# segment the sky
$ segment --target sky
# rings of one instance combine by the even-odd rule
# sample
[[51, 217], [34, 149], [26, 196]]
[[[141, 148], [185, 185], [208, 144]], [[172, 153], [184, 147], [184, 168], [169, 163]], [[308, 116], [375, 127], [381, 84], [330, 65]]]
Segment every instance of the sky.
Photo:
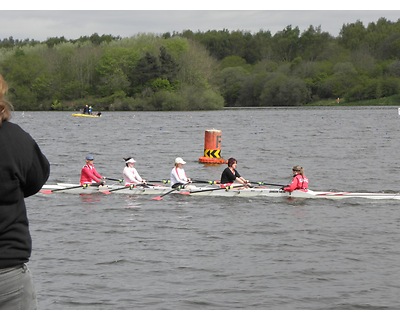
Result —
[[0, 19], [0, 39], [12, 37], [19, 40], [31, 39], [42, 41], [52, 37], [64, 37], [68, 39], [76, 39], [82, 36], [89, 36], [95, 33], [124, 37], [130, 37], [140, 33], [149, 33], [162, 34], [166, 32], [181, 32], [185, 30], [198, 31], [218, 30], [227, 29], [231, 31], [239, 30], [255, 33], [261, 30], [269, 31], [273, 34], [284, 29], [288, 26], [298, 27], [302, 33], [311, 25], [329, 33], [333, 36], [338, 36], [343, 25], [360, 21], [367, 27], [369, 23], [374, 22], [383, 17], [392, 22], [397, 22], [400, 18], [400, 4], [387, 3], [383, 0], [371, 5], [365, 4], [358, 7], [349, 4], [350, 0], [338, 0], [327, 5], [317, 1], [300, 1], [288, 0], [275, 5], [267, 4], [259, 4], [252, 0], [247, 0], [237, 4], [234, 0], [204, 0], [198, 4], [174, 0], [164, 1], [156, 0], [143, 4], [126, 4], [122, 1], [107, 2], [97, 1], [71, 0], [64, 5], [43, 2], [16, 1], [5, 6]]

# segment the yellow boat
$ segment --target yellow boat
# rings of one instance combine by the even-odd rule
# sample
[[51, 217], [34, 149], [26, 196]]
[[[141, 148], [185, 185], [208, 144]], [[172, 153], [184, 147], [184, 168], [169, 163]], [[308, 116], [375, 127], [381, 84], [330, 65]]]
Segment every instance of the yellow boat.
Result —
[[84, 117], [93, 118], [97, 118], [101, 117], [101, 113], [97, 114], [86, 114], [80, 113], [76, 113], [71, 115], [74, 117]]

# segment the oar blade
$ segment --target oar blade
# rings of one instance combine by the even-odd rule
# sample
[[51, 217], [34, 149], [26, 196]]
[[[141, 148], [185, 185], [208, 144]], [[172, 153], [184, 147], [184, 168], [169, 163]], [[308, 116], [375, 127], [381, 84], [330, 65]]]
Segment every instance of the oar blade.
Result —
[[155, 196], [157, 197], [153, 197], [152, 200], [157, 200], [158, 201], [163, 199], [163, 197], [161, 196]]
[[52, 190], [48, 189], [42, 189], [41, 188], [40, 193], [45, 194], [51, 194], [52, 192]]

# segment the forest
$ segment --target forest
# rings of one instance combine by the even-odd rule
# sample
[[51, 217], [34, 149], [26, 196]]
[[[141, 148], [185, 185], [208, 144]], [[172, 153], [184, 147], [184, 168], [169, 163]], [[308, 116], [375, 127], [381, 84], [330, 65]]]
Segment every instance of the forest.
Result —
[[381, 17], [377, 22], [371, 22], [366, 26], [360, 21], [343, 25], [338, 36], [334, 37], [314, 25], [303, 31], [290, 25], [273, 35], [268, 30], [251, 33], [246, 31], [212, 30], [201, 32], [185, 31], [160, 34], [138, 34], [129, 38], [110, 35], [99, 35], [83, 36], [78, 39], [50, 38], [41, 42], [31, 39], [19, 40], [12, 37], [0, 40], [0, 72], [9, 84], [8, 100], [12, 102], [15, 110], [78, 110], [88, 103], [97, 111], [135, 111], [212, 110], [228, 107], [242, 107], [332, 105], [338, 104], [363, 105], [371, 104], [400, 105], [400, 18], [396, 23]]

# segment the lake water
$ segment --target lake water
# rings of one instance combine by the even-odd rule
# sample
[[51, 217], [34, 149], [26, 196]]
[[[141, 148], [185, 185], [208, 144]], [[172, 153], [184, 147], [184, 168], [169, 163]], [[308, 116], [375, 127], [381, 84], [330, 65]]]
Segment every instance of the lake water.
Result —
[[[167, 196], [161, 201], [152, 201], [151, 196], [103, 195], [72, 195], [55, 193], [51, 195], [39, 194], [26, 199], [34, 245], [30, 265], [34, 278], [40, 309], [113, 309], [136, 310], [261, 309], [265, 310], [332, 309], [400, 309], [400, 201], [358, 200], [307, 200], [188, 197], [176, 195]], [[399, 157], [400, 117], [396, 107], [332, 108], [280, 108], [199, 112], [105, 112], [99, 119], [75, 118], [68, 112], [15, 112], [12, 120], [32, 135], [39, 144], [51, 163], [51, 175], [48, 183], [64, 182], [77, 183], [85, 155], [89, 153], [95, 154], [95, 165], [102, 175], [121, 179], [124, 163], [122, 157], [133, 156], [140, 174], [149, 180], [168, 179], [175, 157], [184, 157], [186, 173], [193, 179], [218, 180], [225, 165], [208, 166], [197, 162], [203, 154], [205, 129], [222, 129], [222, 157], [238, 159], [238, 171], [248, 180], [282, 184], [290, 183], [292, 165], [302, 165], [310, 181], [310, 189], [326, 191], [399, 191], [400, 161]]]

